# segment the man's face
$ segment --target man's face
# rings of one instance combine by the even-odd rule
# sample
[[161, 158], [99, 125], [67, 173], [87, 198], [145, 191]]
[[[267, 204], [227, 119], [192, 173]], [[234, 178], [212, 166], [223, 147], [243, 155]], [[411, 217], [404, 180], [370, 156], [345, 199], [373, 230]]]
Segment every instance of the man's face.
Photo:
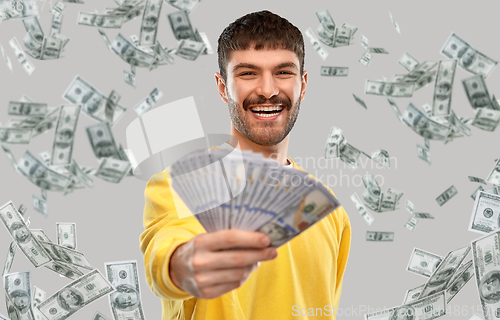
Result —
[[137, 298], [138, 298], [135, 292], [123, 292], [118, 295], [116, 299], [118, 304], [124, 307], [132, 306], [132, 305], [136, 304], [138, 300]]
[[25, 295], [22, 295], [18, 296], [13, 299], [13, 303], [21, 310], [27, 308], [29, 305], [29, 300], [27, 296]]
[[483, 295], [486, 296], [497, 292], [500, 291], [500, 282], [498, 278], [496, 277], [492, 277], [485, 282], [482, 288]]
[[79, 300], [76, 294], [69, 290], [67, 290], [62, 293], [62, 297], [66, 302], [67, 304], [75, 306], [78, 305], [79, 301]]
[[[300, 75], [300, 64], [297, 56], [293, 51], [281, 49], [271, 49], [256, 50], [252, 49], [246, 50], [238, 50], [230, 52], [227, 68], [227, 84], [223, 82], [222, 77], [217, 73], [219, 92], [222, 98], [228, 105], [232, 122], [234, 126], [244, 137], [257, 144], [264, 146], [270, 146], [278, 144], [289, 134], [298, 116], [300, 103], [304, 97], [307, 80], [307, 74], [305, 70], [303, 76]], [[277, 107], [281, 107], [282, 111], [277, 116], [269, 117], [259, 117], [250, 109], [254, 107]], [[271, 114], [279, 111], [265, 112]]]
[[24, 243], [24, 242], [30, 235], [26, 228], [24, 227], [18, 228], [20, 229], [15, 230], [15, 235], [16, 239], [22, 243]]

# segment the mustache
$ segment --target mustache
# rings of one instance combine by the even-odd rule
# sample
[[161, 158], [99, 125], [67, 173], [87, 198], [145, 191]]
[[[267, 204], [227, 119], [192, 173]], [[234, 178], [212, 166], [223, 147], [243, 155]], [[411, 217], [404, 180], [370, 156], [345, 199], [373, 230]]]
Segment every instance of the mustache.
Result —
[[244, 100], [242, 104], [244, 109], [244, 110], [248, 110], [250, 105], [263, 104], [281, 104], [286, 108], [289, 110], [291, 107], [291, 101], [288, 97], [274, 96], [270, 99], [265, 98], [261, 96], [260, 95], [258, 99], [248, 98]]

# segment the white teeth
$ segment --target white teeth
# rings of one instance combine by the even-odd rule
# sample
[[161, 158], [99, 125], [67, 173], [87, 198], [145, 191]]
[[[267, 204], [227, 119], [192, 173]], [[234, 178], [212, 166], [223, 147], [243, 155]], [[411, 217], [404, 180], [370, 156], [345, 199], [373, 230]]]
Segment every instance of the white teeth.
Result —
[[262, 113], [258, 113], [258, 116], [261, 117], [270, 117], [275, 116], [279, 114], [279, 112], [270, 114]]
[[280, 106], [271, 106], [269, 107], [256, 107], [252, 108], [252, 110], [257, 111], [280, 111], [284, 108]]

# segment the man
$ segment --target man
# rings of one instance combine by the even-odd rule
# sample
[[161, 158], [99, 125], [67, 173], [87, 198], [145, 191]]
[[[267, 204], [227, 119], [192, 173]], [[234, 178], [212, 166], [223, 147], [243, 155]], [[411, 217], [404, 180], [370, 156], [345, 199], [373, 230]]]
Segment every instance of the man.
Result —
[[[351, 232], [349, 219], [344, 209], [340, 207], [315, 224], [307, 231], [277, 248], [269, 247], [270, 239], [264, 233], [239, 230], [224, 230], [208, 234], [194, 216], [179, 219], [178, 210], [190, 210], [173, 203], [182, 203], [176, 191], [171, 188], [170, 167], [150, 178], [145, 190], [144, 231], [141, 236], [141, 250], [144, 255], [147, 282], [154, 293], [162, 298], [163, 320], [180, 319], [294, 319], [291, 308], [297, 304], [314, 307], [328, 305], [338, 307], [343, 277], [349, 252]], [[286, 20], [268, 11], [262, 11], [245, 15], [228, 26], [219, 37], [218, 53], [220, 73], [214, 75], [221, 99], [228, 104], [231, 121], [231, 139], [221, 147], [259, 152], [283, 165], [305, 171], [287, 156], [289, 134], [297, 118], [300, 104], [304, 97], [307, 83], [307, 73], [304, 69], [304, 41], [300, 31]], [[232, 248], [244, 248], [236, 250], [226, 250]]]
[[83, 307], [84, 300], [83, 295], [77, 290], [73, 288], [65, 288], [57, 295], [57, 300], [60, 306], [67, 311], [72, 312], [72, 311], [76, 311]]
[[134, 286], [127, 284], [121, 284], [116, 287], [116, 291], [111, 293], [110, 299], [113, 306], [118, 309], [124, 311], [129, 311], [133, 310], [137, 308], [140, 302], [139, 295], [137, 291]]

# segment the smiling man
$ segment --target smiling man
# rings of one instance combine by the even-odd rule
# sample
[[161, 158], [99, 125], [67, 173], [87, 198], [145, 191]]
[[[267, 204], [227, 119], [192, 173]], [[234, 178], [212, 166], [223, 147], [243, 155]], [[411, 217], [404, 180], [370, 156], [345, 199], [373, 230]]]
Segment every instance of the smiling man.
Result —
[[[145, 191], [144, 224], [145, 230], [141, 235], [141, 250], [144, 255], [146, 278], [151, 290], [162, 299], [162, 320], [181, 319], [231, 319], [305, 319], [326, 316], [334, 320], [339, 301], [343, 279], [350, 248], [351, 228], [348, 216], [343, 208], [339, 207], [302, 234], [277, 248], [269, 247], [270, 239], [264, 233], [239, 230], [224, 230], [208, 234], [194, 216], [181, 219], [174, 202], [180, 198], [171, 187], [170, 167], [150, 178]], [[267, 10], [246, 15], [231, 23], [220, 35], [218, 43], [218, 58], [220, 73], [214, 74], [220, 98], [228, 105], [231, 119], [231, 139], [217, 148], [234, 148], [258, 152], [284, 166], [302, 170], [287, 154], [290, 132], [298, 117], [300, 102], [304, 99], [307, 82], [307, 73], [304, 69], [304, 41], [300, 30], [285, 19]], [[333, 306], [333, 312], [326, 314], [293, 313], [293, 306], [301, 305], [307, 310], [323, 309], [326, 305]], [[245, 248], [235, 250], [229, 248]]]

